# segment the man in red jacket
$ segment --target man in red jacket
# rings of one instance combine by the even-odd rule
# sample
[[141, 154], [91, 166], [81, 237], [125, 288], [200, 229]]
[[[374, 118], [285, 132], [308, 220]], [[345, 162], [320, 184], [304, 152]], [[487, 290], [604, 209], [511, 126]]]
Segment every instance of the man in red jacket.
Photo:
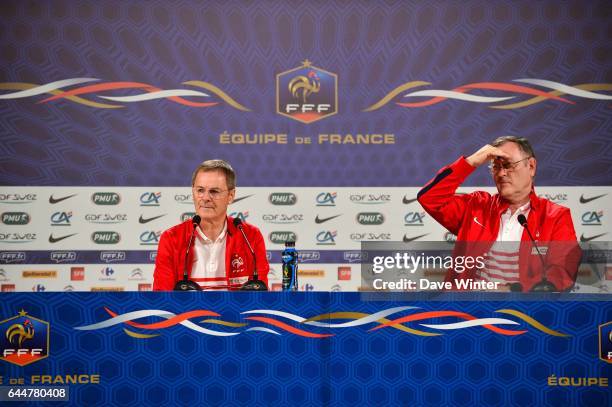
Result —
[[[569, 209], [537, 196], [534, 190], [534, 181], [537, 163], [533, 149], [527, 139], [508, 136], [498, 138], [490, 145], [486, 145], [468, 157], [461, 157], [453, 163], [441, 169], [438, 173], [418, 194], [418, 201], [431, 216], [457, 237], [454, 256], [474, 256], [483, 255], [486, 260], [484, 268], [473, 267], [461, 272], [452, 269], [447, 272], [446, 281], [451, 281], [456, 289], [466, 286], [457, 283], [461, 280], [483, 281], [495, 283], [502, 290], [530, 291], [544, 280], [552, 284], [555, 291], [569, 290], [574, 284], [581, 255]], [[494, 195], [481, 191], [459, 195], [454, 192], [476, 168], [485, 163], [490, 163], [490, 169], [499, 194]], [[532, 244], [527, 229], [531, 232], [538, 248]], [[523, 217], [527, 218], [526, 228], [519, 221]]]
[[[194, 243], [190, 249], [187, 264], [189, 279], [196, 282], [204, 289], [222, 288], [237, 289], [252, 276], [256, 265], [259, 277], [266, 285], [269, 268], [263, 236], [257, 227], [243, 222], [242, 227], [255, 253], [256, 260], [250, 251], [247, 243], [242, 234], [234, 224], [232, 217], [227, 216], [227, 208], [234, 198], [236, 189], [235, 173], [230, 164], [222, 160], [208, 160], [199, 165], [195, 170], [192, 177], [192, 191], [196, 214], [202, 219], [195, 229]], [[172, 290], [177, 282], [182, 279], [185, 265], [185, 256], [193, 228], [192, 218], [165, 231], [160, 238], [154, 274], [153, 290]]]

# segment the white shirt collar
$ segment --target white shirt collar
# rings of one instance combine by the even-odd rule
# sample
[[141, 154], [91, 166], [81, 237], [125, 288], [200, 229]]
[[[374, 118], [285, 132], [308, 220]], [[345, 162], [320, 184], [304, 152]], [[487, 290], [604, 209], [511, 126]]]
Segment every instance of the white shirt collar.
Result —
[[220, 234], [214, 242], [205, 235], [201, 229], [199, 225], [196, 229], [199, 237], [206, 243], [217, 243], [222, 242], [225, 240], [227, 233], [227, 220], [226, 220]]

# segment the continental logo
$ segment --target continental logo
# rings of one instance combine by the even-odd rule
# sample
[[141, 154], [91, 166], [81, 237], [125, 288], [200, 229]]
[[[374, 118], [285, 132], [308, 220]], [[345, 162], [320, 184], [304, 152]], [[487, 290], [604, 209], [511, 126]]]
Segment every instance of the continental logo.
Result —
[[19, 366], [25, 366], [43, 359], [48, 356], [50, 331], [48, 322], [32, 316], [22, 309], [17, 316], [0, 321], [0, 359]]
[[275, 205], [286, 206], [295, 205], [297, 201], [297, 197], [294, 193], [286, 192], [276, 192], [270, 194], [268, 199], [271, 204]]
[[385, 219], [384, 214], [377, 212], [362, 212], [357, 214], [356, 219], [357, 222], [362, 225], [380, 225], [384, 223]]
[[31, 219], [29, 214], [25, 212], [3, 212], [1, 215], [1, 222], [6, 225], [25, 225], [29, 223]]
[[[218, 87], [210, 83], [199, 80], [192, 80], [180, 83], [186, 88], [162, 89], [149, 83], [123, 81], [117, 82], [104, 82], [96, 78], [70, 78], [42, 84], [15, 81], [17, 82], [0, 83], [0, 89], [16, 91], [3, 94], [1, 99], [15, 99], [29, 97], [35, 97], [48, 94], [49, 96], [42, 100], [38, 100], [37, 104], [55, 104], [61, 101], [68, 101], [91, 107], [103, 109], [115, 109], [124, 107], [130, 104], [161, 99], [191, 108], [208, 108], [222, 104], [226, 105], [241, 111], [249, 111], [251, 110], [239, 103]], [[69, 91], [62, 89], [70, 87]], [[138, 94], [133, 94], [134, 89]], [[122, 90], [125, 94], [121, 95]], [[93, 82], [96, 84], [87, 84]]]
[[285, 244], [285, 242], [291, 241], [296, 242], [297, 240], [297, 236], [294, 232], [288, 231], [274, 231], [276, 232], [271, 232], [269, 235], [269, 240], [271, 243], [278, 244]]
[[57, 271], [55, 270], [24, 270], [22, 273], [22, 277], [25, 278], [56, 278], [57, 276]]
[[91, 198], [92, 202], [97, 205], [117, 205], [121, 202], [121, 198], [119, 194], [114, 192], [95, 192]]
[[336, 114], [338, 110], [338, 82], [337, 75], [312, 65], [310, 61], [306, 60], [298, 67], [276, 75], [276, 111], [280, 115], [308, 124]]
[[114, 292], [124, 291], [125, 289], [124, 287], [120, 286], [105, 287], [97, 286], [93, 286], [95, 287], [91, 287], [90, 291], [93, 292], [101, 292], [105, 291]]
[[326, 275], [325, 274], [324, 270], [315, 270], [303, 269], [299, 269], [298, 272], [298, 276], [303, 277], [312, 277], [316, 278], [319, 277], [323, 277]]
[[[418, 108], [427, 107], [446, 102], [450, 100], [472, 103], [487, 104], [489, 108], [502, 110], [523, 108], [538, 103], [575, 104], [574, 99], [609, 100], [611, 96], [594, 92], [603, 90], [608, 91], [612, 88], [612, 83], [587, 83], [573, 86], [544, 79], [523, 78], [525, 79], [516, 79], [511, 82], [480, 82], [461, 85], [452, 89], [417, 89], [431, 86], [431, 82], [419, 81], [413, 81], [407, 82], [397, 87], [388, 93], [381, 99], [363, 110], [367, 112], [378, 110], [390, 103], [405, 108]], [[478, 94], [483, 91], [488, 92], [498, 92], [485, 96]], [[566, 94], [573, 98], [565, 98]]]
[[120, 234], [118, 232], [110, 231], [97, 231], [92, 233], [91, 238], [92, 241], [97, 244], [116, 244], [120, 242], [121, 238]]

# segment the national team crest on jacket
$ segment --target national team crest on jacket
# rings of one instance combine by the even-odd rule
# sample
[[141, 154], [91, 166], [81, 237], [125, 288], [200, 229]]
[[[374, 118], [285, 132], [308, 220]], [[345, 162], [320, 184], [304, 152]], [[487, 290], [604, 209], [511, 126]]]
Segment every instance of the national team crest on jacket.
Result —
[[27, 312], [21, 310], [18, 315], [0, 322], [0, 350], [2, 353], [0, 359], [20, 366], [24, 366], [45, 358], [48, 356], [49, 342], [49, 323], [34, 317], [27, 315]]
[[278, 114], [288, 117], [307, 124], [314, 122], [337, 113], [338, 102], [337, 81], [337, 75], [314, 66], [306, 59], [301, 66], [278, 74], [276, 80], [276, 109]]
[[235, 253], [234, 253], [231, 258], [231, 272], [234, 274], [242, 274], [244, 271], [244, 262], [243, 258], [239, 255]]

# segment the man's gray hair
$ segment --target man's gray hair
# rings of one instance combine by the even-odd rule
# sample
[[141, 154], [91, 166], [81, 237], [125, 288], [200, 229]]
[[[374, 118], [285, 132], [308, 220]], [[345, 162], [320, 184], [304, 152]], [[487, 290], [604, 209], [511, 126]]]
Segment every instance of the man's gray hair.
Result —
[[525, 138], [513, 136], [503, 136], [499, 137], [490, 144], [495, 147], [498, 147], [508, 142], [512, 142], [518, 145], [519, 149], [523, 152], [529, 157], [536, 157], [533, 149], [529, 141]]
[[196, 177], [199, 172], [216, 171], [220, 171], [224, 173], [226, 178], [226, 182], [228, 190], [233, 190], [236, 186], [236, 178], [234, 170], [230, 164], [227, 161], [219, 159], [215, 159], [211, 160], [207, 160], [201, 163], [194, 171], [192, 177], [192, 186], [194, 186]]

